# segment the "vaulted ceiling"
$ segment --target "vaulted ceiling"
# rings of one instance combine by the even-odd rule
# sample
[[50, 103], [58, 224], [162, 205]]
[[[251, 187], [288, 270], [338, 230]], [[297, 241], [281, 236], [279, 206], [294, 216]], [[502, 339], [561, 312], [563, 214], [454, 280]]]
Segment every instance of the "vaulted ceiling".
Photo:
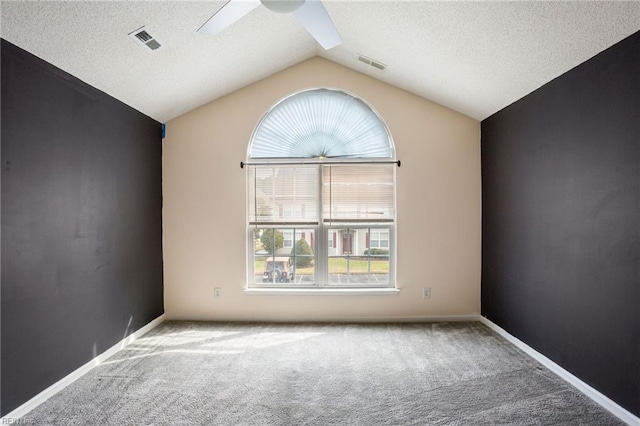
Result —
[[[512, 2], [360, 1], [324, 1], [325, 6], [343, 40], [342, 44], [328, 51], [323, 50], [292, 15], [274, 13], [261, 6], [218, 35], [206, 36], [195, 32], [211, 15], [224, 5], [225, 1], [1, 1], [1, 37], [34, 54], [159, 121], [166, 121], [308, 58], [318, 55], [436, 102], [479, 120], [489, 116], [640, 29], [640, 2], [571, 1], [567, 2], [516, 1]], [[127, 35], [142, 26], [162, 43], [162, 48], [152, 52]], [[358, 61], [358, 55], [364, 55], [386, 65], [384, 72]]]

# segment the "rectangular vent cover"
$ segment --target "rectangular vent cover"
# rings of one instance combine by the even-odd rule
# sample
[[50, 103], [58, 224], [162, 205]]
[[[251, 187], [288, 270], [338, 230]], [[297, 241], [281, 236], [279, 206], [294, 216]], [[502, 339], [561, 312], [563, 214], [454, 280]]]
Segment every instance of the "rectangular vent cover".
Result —
[[144, 42], [146, 42], [152, 39], [151, 35], [147, 32], [144, 30], [143, 30], [139, 32], [134, 35], [139, 39]]
[[367, 57], [362, 55], [358, 55], [358, 60], [366, 64], [383, 71], [386, 69], [386, 65]]
[[153, 36], [146, 30], [145, 31], [144, 26], [128, 34], [140, 44], [151, 50], [157, 50], [163, 47], [163, 45], [157, 38]]

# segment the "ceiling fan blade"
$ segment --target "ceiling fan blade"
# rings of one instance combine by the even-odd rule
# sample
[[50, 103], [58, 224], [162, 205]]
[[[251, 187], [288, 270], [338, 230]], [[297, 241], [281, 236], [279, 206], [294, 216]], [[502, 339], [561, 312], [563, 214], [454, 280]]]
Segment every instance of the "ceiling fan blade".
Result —
[[335, 26], [323, 5], [319, 0], [306, 0], [304, 4], [298, 9], [293, 12], [296, 17], [303, 25], [306, 29], [326, 51], [338, 45], [342, 42], [341, 38]]
[[230, 0], [221, 8], [207, 21], [197, 30], [200, 33], [214, 35], [219, 33], [243, 17], [254, 9], [260, 4], [260, 0]]

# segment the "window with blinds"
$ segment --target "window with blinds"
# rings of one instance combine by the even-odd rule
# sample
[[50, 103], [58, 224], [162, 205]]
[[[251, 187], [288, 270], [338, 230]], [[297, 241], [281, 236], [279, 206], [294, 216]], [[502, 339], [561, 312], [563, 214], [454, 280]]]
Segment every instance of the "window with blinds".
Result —
[[[395, 165], [350, 165], [310, 166], [282, 166], [278, 167], [258, 166], [250, 168], [249, 191], [249, 224], [254, 225], [269, 225], [301, 223], [318, 224], [321, 211], [324, 223], [393, 223], [395, 219]], [[322, 173], [322, 206], [320, 210], [319, 185], [319, 177]]]
[[395, 165], [337, 165], [323, 166], [322, 176], [323, 186], [323, 222], [328, 223], [392, 223], [395, 219]]
[[249, 225], [261, 225], [310, 224], [314, 225], [318, 223], [319, 219], [318, 203], [319, 171], [317, 166], [305, 166], [279, 167], [262, 166], [249, 168], [248, 209]]
[[391, 287], [395, 284], [396, 168], [393, 145], [388, 129], [377, 113], [364, 101], [348, 93], [335, 89], [309, 89], [280, 100], [258, 123], [249, 146], [247, 168], [248, 280], [250, 287], [289, 288], [293, 287], [320, 288]]
[[[262, 165], [250, 167], [248, 196], [249, 224], [253, 229], [254, 285], [282, 287], [301, 286], [375, 287], [391, 285], [392, 265], [390, 261], [393, 248], [392, 238], [395, 221], [395, 166], [386, 164], [339, 164], [341, 165], [277, 166]], [[328, 237], [317, 239], [318, 234]]]

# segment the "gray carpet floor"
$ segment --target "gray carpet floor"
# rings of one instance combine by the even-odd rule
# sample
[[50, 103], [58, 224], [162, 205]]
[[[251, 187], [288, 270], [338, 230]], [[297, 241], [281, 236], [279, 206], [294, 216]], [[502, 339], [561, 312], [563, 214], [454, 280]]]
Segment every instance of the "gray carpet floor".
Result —
[[44, 425], [452, 425], [618, 425], [622, 422], [489, 329], [480, 323], [355, 324], [290, 324], [183, 322], [170, 321], [164, 323], [75, 382], [25, 416], [31, 424]]

